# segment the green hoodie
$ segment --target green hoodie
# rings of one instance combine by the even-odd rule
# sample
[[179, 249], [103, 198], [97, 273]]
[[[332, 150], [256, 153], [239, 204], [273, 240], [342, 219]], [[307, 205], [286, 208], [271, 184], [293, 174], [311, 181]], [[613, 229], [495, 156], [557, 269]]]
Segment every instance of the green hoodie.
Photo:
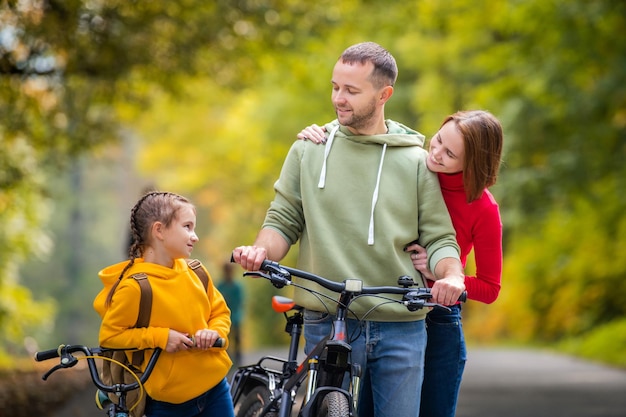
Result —
[[[426, 164], [427, 152], [422, 148], [425, 136], [399, 123], [387, 119], [388, 134], [367, 136], [355, 135], [335, 120], [325, 126], [328, 140], [324, 147], [307, 141], [297, 141], [292, 145], [275, 186], [276, 195], [269, 208], [263, 226], [278, 231], [291, 246], [300, 240], [300, 247], [297, 268], [340, 282], [348, 278], [361, 279], [366, 286], [396, 285], [398, 276], [406, 275], [413, 276], [421, 287], [425, 285], [404, 249], [408, 243], [417, 239], [418, 243], [427, 248], [431, 270], [441, 258], [460, 256], [454, 230], [441, 193], [437, 176], [428, 170]], [[379, 306], [366, 317], [371, 321], [409, 321], [423, 319], [428, 311], [408, 312], [405, 307], [395, 303], [388, 303]], [[303, 290], [296, 290], [294, 298], [296, 302], [311, 310], [334, 312], [336, 306], [327, 300], [324, 307], [318, 298]], [[350, 306], [359, 317], [382, 302], [376, 297], [363, 297]], [[309, 288], [313, 288], [337, 300], [338, 296], [310, 282], [299, 282]]]

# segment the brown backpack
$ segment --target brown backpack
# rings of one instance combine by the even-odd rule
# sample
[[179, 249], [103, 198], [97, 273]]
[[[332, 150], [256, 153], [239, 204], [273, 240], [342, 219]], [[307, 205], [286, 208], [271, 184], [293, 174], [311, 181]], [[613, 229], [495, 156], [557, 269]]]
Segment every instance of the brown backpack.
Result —
[[[133, 371], [138, 379], [144, 373], [140, 371], [144, 356], [144, 350], [134, 351], [130, 362], [123, 350], [104, 351], [100, 356], [104, 357], [100, 376], [104, 384], [111, 385], [118, 383], [129, 384], [138, 381], [128, 370], [121, 366], [117, 362], [121, 363]], [[133, 328], [148, 327], [150, 321], [152, 302], [152, 289], [146, 273], [137, 273], [130, 276], [139, 283], [141, 291], [138, 318]], [[130, 410], [130, 417], [143, 417], [146, 401], [146, 394], [142, 395], [142, 390], [138, 389], [127, 393], [126, 398], [126, 405]], [[206, 291], [208, 287], [208, 276], [199, 260], [187, 260], [188, 265], [202, 282]], [[98, 390], [96, 397], [96, 404], [102, 409], [106, 400], [106, 394]], [[120, 399], [113, 393], [108, 393], [108, 400], [118, 404]]]

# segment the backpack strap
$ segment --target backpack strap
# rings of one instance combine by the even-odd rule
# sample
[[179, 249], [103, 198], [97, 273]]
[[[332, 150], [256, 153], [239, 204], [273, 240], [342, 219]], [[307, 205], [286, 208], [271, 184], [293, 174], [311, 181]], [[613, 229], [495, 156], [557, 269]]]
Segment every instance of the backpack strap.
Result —
[[151, 286], [148, 279], [147, 274], [143, 273], [138, 273], [130, 276], [135, 279], [139, 285], [141, 290], [141, 296], [140, 300], [138, 317], [136, 323], [133, 327], [137, 328], [142, 327], [148, 327], [149, 325], [151, 313], [152, 301], [153, 296]]
[[208, 289], [208, 276], [206, 272], [202, 267], [202, 263], [199, 260], [195, 259], [190, 259], [186, 261], [188, 265], [192, 270], [199, 278], [203, 284], [206, 292]]
[[[147, 274], [143, 273], [137, 273], [130, 276], [136, 280], [140, 287], [141, 292], [138, 316], [136, 323], [133, 327], [137, 328], [148, 327], [150, 321], [152, 302], [153, 295], [151, 286], [149, 282]], [[143, 355], [143, 350], [133, 352], [132, 359], [132, 365], [138, 368], [143, 361], [144, 353]]]

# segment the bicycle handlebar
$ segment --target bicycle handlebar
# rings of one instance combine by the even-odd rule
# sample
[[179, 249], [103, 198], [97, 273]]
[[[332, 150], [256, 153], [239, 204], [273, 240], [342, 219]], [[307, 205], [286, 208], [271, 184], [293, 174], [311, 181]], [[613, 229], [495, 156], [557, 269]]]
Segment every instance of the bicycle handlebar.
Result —
[[140, 377], [139, 382], [135, 381], [129, 384], [125, 384], [105, 385], [101, 380], [94, 357], [106, 351], [116, 350], [99, 347], [92, 348], [82, 345], [60, 345], [59, 348], [36, 352], [33, 358], [37, 361], [42, 361], [60, 357], [60, 364], [55, 366], [43, 375], [42, 379], [45, 380], [54, 372], [60, 369], [69, 368], [74, 366], [78, 363], [78, 359], [73, 354], [79, 352], [84, 354], [86, 358], [91, 378], [95, 386], [99, 389], [106, 392], [127, 392], [139, 388], [140, 384], [144, 384], [149, 377], [162, 351], [162, 348], [155, 348], [142, 375]]
[[[34, 358], [38, 362], [56, 358], [60, 358], [60, 363], [52, 368], [43, 375], [41, 379], [46, 380], [51, 374], [60, 369], [69, 368], [74, 366], [78, 363], [78, 359], [72, 354], [79, 352], [85, 355], [92, 381], [97, 388], [106, 392], [127, 392], [137, 389], [146, 382], [152, 372], [157, 361], [162, 351], [162, 348], [155, 348], [149, 360], [143, 373], [139, 378], [139, 382], [135, 381], [128, 384], [124, 384], [105, 385], [101, 379], [94, 358], [104, 352], [115, 350], [134, 350], [132, 349], [112, 349], [100, 347], [89, 348], [83, 345], [60, 345], [58, 348], [41, 351], [35, 353]], [[214, 343], [211, 347], [223, 347], [226, 341], [220, 337]]]
[[61, 355], [60, 350], [65, 345], [62, 345], [57, 348], [44, 351], [38, 352], [35, 353], [35, 360], [39, 362], [40, 361], [42, 361], [51, 359], [62, 356]]
[[[60, 346], [56, 348], [38, 352], [35, 353], [35, 360], [39, 362], [55, 358], [62, 357], [63, 353], [62, 352], [63, 349], [68, 349], [68, 353], [82, 352], [87, 356], [100, 353], [109, 350], [114, 350], [116, 349], [101, 348], [103, 347], [93, 348], [89, 348], [85, 346], [81, 345], [68, 346], [64, 345], [60, 345]], [[212, 346], [216, 348], [225, 346], [225, 342], [224, 338], [219, 337]], [[192, 336], [190, 339], [194, 342], [195, 347], [195, 340]], [[121, 350], [127, 350], [126, 348]]]
[[[412, 287], [414, 284], [412, 277], [406, 276], [399, 277], [399, 286], [380, 286], [362, 287], [362, 281], [355, 279], [348, 279], [342, 282], [332, 281], [312, 273], [289, 267], [284, 266], [274, 261], [264, 260], [261, 265], [260, 270], [269, 272], [268, 275], [253, 271], [244, 273], [244, 275], [252, 275], [261, 276], [271, 281], [275, 287], [280, 288], [291, 284], [291, 276], [295, 276], [301, 278], [314, 282], [331, 291], [339, 293], [346, 291], [358, 294], [370, 295], [381, 294], [397, 294], [404, 295], [409, 309], [417, 309], [427, 306], [440, 306], [440, 304], [422, 302], [431, 298], [430, 288], [421, 287]], [[465, 302], [467, 298], [467, 294], [465, 290], [459, 298], [459, 302]], [[415, 305], [411, 305], [410, 301], [422, 300], [421, 306]], [[409, 297], [408, 301], [405, 297]]]

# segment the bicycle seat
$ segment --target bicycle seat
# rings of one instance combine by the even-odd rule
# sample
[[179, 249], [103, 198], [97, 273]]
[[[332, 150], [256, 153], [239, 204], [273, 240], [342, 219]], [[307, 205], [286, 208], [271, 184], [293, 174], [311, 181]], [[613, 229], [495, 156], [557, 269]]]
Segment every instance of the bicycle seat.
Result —
[[278, 313], [284, 313], [291, 310], [302, 310], [302, 307], [296, 304], [292, 299], [282, 296], [276, 295], [272, 297], [272, 309]]

